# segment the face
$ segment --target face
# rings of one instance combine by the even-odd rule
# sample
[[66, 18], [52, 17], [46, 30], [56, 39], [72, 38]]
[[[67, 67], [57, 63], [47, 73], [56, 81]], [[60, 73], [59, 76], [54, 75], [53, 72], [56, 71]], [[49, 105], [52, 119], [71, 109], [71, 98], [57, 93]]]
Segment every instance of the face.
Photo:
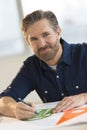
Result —
[[48, 62], [48, 61], [53, 59], [56, 55], [59, 49], [60, 33], [60, 28], [58, 28], [56, 32], [54, 31], [49, 23], [49, 21], [45, 19], [44, 19], [42, 20], [41, 20], [37, 22], [36, 22], [32, 25], [28, 27], [27, 33], [28, 37], [28, 44], [30, 45], [34, 52], [36, 56], [43, 60], [43, 61]]

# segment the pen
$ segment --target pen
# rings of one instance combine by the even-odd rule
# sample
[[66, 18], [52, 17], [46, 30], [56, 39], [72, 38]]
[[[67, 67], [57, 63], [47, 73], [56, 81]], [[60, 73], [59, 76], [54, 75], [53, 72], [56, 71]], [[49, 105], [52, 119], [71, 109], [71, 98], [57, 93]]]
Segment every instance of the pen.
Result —
[[[28, 104], [23, 100], [22, 100], [19, 98], [18, 98], [20, 101], [29, 106], [29, 104]], [[33, 112], [37, 115], [38, 115], [40, 114], [36, 111]]]

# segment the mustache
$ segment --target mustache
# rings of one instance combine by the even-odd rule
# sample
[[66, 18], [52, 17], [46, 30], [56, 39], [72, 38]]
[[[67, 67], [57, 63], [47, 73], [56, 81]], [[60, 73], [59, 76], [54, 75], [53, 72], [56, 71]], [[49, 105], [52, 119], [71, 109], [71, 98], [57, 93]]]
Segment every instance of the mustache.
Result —
[[39, 51], [37, 52], [40, 52], [46, 49], [51, 48], [50, 45], [45, 45], [47, 46], [41, 47], [37, 50]]

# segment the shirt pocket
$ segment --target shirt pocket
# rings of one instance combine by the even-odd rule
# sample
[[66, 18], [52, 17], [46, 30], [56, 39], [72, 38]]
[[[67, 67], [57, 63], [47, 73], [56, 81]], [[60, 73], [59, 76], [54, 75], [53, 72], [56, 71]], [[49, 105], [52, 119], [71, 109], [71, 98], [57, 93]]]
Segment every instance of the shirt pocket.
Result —
[[82, 82], [78, 81], [80, 82], [74, 82], [68, 86], [66, 86], [66, 89], [67, 95], [71, 96], [69, 95], [74, 95], [87, 92], [87, 80], [86, 82]]

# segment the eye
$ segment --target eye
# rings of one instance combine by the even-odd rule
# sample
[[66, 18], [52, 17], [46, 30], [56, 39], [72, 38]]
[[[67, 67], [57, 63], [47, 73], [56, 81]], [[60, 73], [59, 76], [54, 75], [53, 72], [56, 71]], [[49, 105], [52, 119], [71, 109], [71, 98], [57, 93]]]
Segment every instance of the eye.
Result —
[[32, 41], [36, 41], [38, 39], [35, 37], [31, 37], [30, 39], [31, 43]]
[[43, 33], [43, 37], [47, 37], [49, 34], [50, 33]]

